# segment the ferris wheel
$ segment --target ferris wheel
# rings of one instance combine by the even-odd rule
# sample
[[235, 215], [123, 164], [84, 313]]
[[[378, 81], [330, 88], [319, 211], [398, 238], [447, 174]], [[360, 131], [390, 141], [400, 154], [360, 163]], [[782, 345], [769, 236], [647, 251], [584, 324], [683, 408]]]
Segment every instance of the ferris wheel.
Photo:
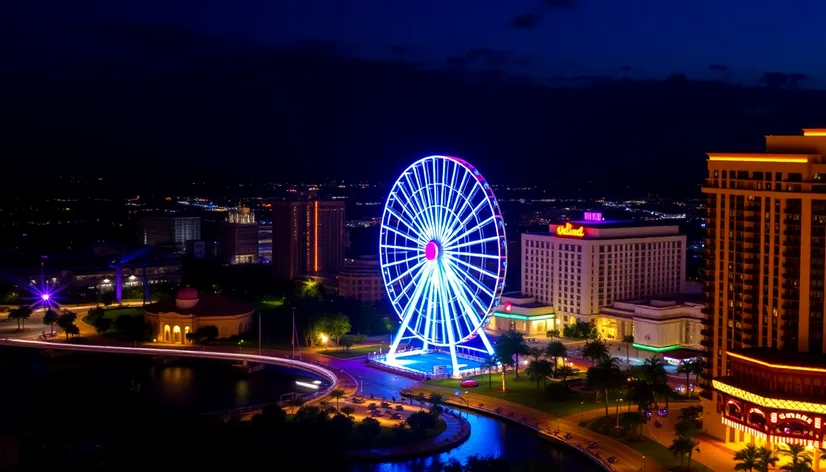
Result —
[[401, 325], [387, 355], [388, 363], [396, 359], [401, 341], [421, 340], [423, 352], [436, 348], [449, 348], [454, 376], [458, 374], [457, 346], [479, 335], [484, 348], [462, 347], [490, 355], [493, 349], [483, 330], [492, 309], [498, 304], [504, 287], [507, 253], [505, 229], [500, 209], [492, 190], [479, 171], [462, 159], [444, 156], [429, 156], [417, 161], [405, 170], [392, 187], [383, 212], [380, 231], [380, 259], [382, 275], [389, 299], [401, 320]]

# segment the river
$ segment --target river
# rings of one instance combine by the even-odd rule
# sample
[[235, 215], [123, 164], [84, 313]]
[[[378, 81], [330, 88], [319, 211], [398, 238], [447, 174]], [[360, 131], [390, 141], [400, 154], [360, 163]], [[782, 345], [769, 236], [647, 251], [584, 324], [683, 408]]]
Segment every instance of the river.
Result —
[[[26, 422], [32, 408], [38, 407], [30, 401], [34, 391], [47, 389], [56, 397], [98, 398], [114, 391], [121, 391], [140, 386], [140, 395], [151, 404], [187, 410], [194, 413], [217, 411], [278, 401], [282, 394], [297, 391], [308, 392], [295, 384], [296, 380], [311, 380], [309, 374], [273, 366], [248, 376], [240, 375], [233, 370], [229, 362], [187, 359], [163, 366], [156, 366], [151, 357], [108, 354], [76, 353], [52, 359], [44, 359], [38, 350], [2, 348], [0, 352], [0, 372], [7, 381], [0, 390], [0, 405], [6, 405], [0, 411], [0, 422], [8, 424]], [[541, 470], [558, 470], [575, 469], [579, 472], [602, 470], [581, 455], [539, 439], [535, 432], [482, 415], [468, 414], [472, 435], [466, 442], [448, 452], [412, 460], [360, 465], [352, 469], [357, 472], [414, 472], [437, 471], [452, 458], [463, 461], [473, 454], [503, 457], [510, 462], [543, 464], [552, 466]], [[9, 408], [13, 404], [21, 408]]]

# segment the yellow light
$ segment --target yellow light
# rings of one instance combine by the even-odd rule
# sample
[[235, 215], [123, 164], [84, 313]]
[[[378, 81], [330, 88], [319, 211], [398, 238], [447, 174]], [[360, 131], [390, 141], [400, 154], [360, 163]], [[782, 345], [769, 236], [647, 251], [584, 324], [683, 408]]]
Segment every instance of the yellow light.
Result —
[[803, 135], [806, 136], [826, 136], [826, 129], [823, 129], [817, 128], [815, 129], [803, 129]]
[[323, 334], [321, 336], [322, 343], [327, 343], [329, 338], [328, 337], [327, 335]]
[[800, 157], [800, 155], [789, 154], [785, 155], [730, 155], [708, 154], [709, 161], [745, 162], [785, 163], [808, 163], [809, 161], [808, 157]]
[[806, 402], [780, 399], [768, 398], [728, 385], [718, 380], [712, 380], [713, 388], [717, 390], [758, 405], [769, 408], [821, 414], [826, 414], [826, 405]]
[[585, 228], [581, 226], [577, 228], [573, 228], [572, 223], [568, 222], [563, 226], [557, 226], [556, 231], [557, 235], [562, 236], [584, 237], [584, 230]]
[[770, 368], [792, 370], [808, 372], [826, 373], [826, 369], [822, 368], [796, 366], [781, 364], [773, 364], [755, 359], [744, 355], [730, 352], [726, 353], [732, 357], [761, 365]]

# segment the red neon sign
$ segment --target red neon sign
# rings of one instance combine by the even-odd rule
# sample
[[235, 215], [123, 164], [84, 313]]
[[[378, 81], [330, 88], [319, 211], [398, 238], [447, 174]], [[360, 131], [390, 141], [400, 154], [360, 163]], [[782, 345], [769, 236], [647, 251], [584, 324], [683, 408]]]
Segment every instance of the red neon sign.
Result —
[[511, 302], [506, 302], [504, 305], [504, 311], [510, 313], [512, 310], [512, 306]]
[[581, 226], [575, 229], [569, 221], [563, 226], [561, 225], [556, 227], [556, 232], [559, 236], [584, 237], [584, 230], [585, 228]]

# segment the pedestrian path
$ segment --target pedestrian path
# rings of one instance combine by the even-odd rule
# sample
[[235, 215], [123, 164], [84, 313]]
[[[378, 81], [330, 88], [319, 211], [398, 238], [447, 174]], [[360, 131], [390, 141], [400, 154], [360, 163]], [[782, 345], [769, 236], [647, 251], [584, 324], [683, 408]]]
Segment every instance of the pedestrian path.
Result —
[[386, 459], [428, 455], [453, 448], [468, 438], [470, 434], [470, 425], [459, 413], [451, 412], [445, 412], [440, 416], [446, 422], [446, 429], [437, 435], [415, 443], [385, 448], [364, 449], [351, 451], [351, 457], [362, 459]]

